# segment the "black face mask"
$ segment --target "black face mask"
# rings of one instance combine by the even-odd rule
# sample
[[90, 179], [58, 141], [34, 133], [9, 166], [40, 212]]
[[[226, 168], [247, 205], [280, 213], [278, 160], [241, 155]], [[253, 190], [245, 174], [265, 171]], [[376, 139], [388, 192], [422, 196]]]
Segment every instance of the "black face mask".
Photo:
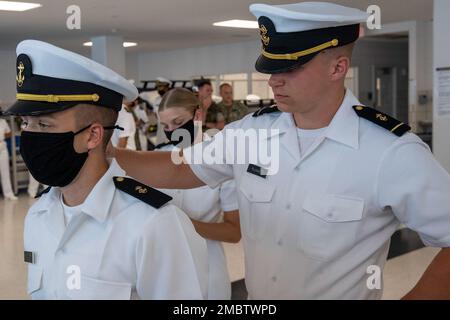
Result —
[[[24, 161], [32, 176], [39, 182], [46, 185], [56, 187], [62, 187], [66, 186], [72, 182], [78, 174], [86, 161], [88, 157], [88, 152], [82, 153], [77, 153], [74, 148], [74, 139], [76, 135], [91, 127], [90, 125], [76, 132], [54, 133], [29, 132], [25, 131], [21, 133], [20, 152]], [[112, 127], [103, 127], [106, 131], [120, 127], [114, 126]]]
[[[181, 147], [187, 147], [193, 144], [196, 136], [196, 131], [193, 118], [181, 126], [174, 130], [170, 131], [163, 130], [166, 136], [170, 141], [171, 142], [176, 145], [180, 144]], [[188, 134], [184, 131], [181, 131], [180, 129], [184, 129], [185, 130], [189, 133], [190, 137], [186, 137], [184, 136]], [[179, 137], [177, 134], [176, 138], [173, 133], [179, 130]], [[186, 139], [186, 138], [190, 138], [191, 139]]]

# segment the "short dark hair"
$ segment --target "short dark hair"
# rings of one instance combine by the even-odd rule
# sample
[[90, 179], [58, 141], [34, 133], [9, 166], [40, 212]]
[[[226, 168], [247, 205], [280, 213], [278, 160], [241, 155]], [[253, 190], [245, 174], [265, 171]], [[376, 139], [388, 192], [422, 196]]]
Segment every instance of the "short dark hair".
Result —
[[200, 79], [194, 80], [194, 84], [199, 88], [201, 88], [206, 85], [212, 86], [211, 80], [209, 79], [205, 79], [204, 78]]
[[[112, 126], [116, 124], [118, 116], [118, 112], [115, 110], [110, 108], [93, 105], [85, 104], [79, 104], [75, 107], [83, 110], [78, 110], [75, 114], [77, 125], [81, 128], [85, 127], [95, 122], [100, 124], [105, 127]], [[113, 134], [113, 130], [105, 130], [102, 143], [105, 150]]]

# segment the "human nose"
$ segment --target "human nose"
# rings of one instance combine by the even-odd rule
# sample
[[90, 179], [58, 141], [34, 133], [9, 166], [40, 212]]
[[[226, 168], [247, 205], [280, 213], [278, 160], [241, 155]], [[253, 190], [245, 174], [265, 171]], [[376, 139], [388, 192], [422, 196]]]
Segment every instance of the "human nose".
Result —
[[269, 83], [268, 81], [269, 86], [273, 88], [276, 87], [283, 86], [285, 83], [285, 81], [282, 75], [278, 74], [272, 74], [269, 79]]

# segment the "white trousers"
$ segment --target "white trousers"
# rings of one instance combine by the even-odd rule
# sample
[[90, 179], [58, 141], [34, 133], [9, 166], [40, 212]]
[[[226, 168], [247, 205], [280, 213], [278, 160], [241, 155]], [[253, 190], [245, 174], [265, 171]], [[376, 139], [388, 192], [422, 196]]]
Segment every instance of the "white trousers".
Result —
[[5, 141], [0, 141], [0, 167], [1, 183], [2, 189], [4, 196], [9, 196], [14, 195], [12, 189], [10, 175], [9, 156]]
[[31, 197], [35, 197], [37, 194], [39, 187], [40, 183], [35, 179], [34, 178], [30, 173], [29, 175], [28, 193]]

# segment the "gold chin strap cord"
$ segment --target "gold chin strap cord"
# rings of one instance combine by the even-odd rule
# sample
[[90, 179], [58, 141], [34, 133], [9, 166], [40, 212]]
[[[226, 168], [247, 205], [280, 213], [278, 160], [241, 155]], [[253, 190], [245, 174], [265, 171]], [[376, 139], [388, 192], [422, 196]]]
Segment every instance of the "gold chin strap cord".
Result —
[[298, 60], [298, 58], [332, 47], [336, 47], [339, 43], [338, 39], [334, 39], [330, 41], [312, 48], [297, 52], [288, 54], [274, 54], [267, 52], [263, 49], [262, 54], [264, 56], [270, 59], [277, 60]]
[[96, 102], [99, 101], [100, 97], [98, 94], [73, 95], [43, 95], [31, 94], [17, 93], [15, 97], [19, 100], [28, 101], [45, 102], [54, 103], [72, 101], [92, 101]]

